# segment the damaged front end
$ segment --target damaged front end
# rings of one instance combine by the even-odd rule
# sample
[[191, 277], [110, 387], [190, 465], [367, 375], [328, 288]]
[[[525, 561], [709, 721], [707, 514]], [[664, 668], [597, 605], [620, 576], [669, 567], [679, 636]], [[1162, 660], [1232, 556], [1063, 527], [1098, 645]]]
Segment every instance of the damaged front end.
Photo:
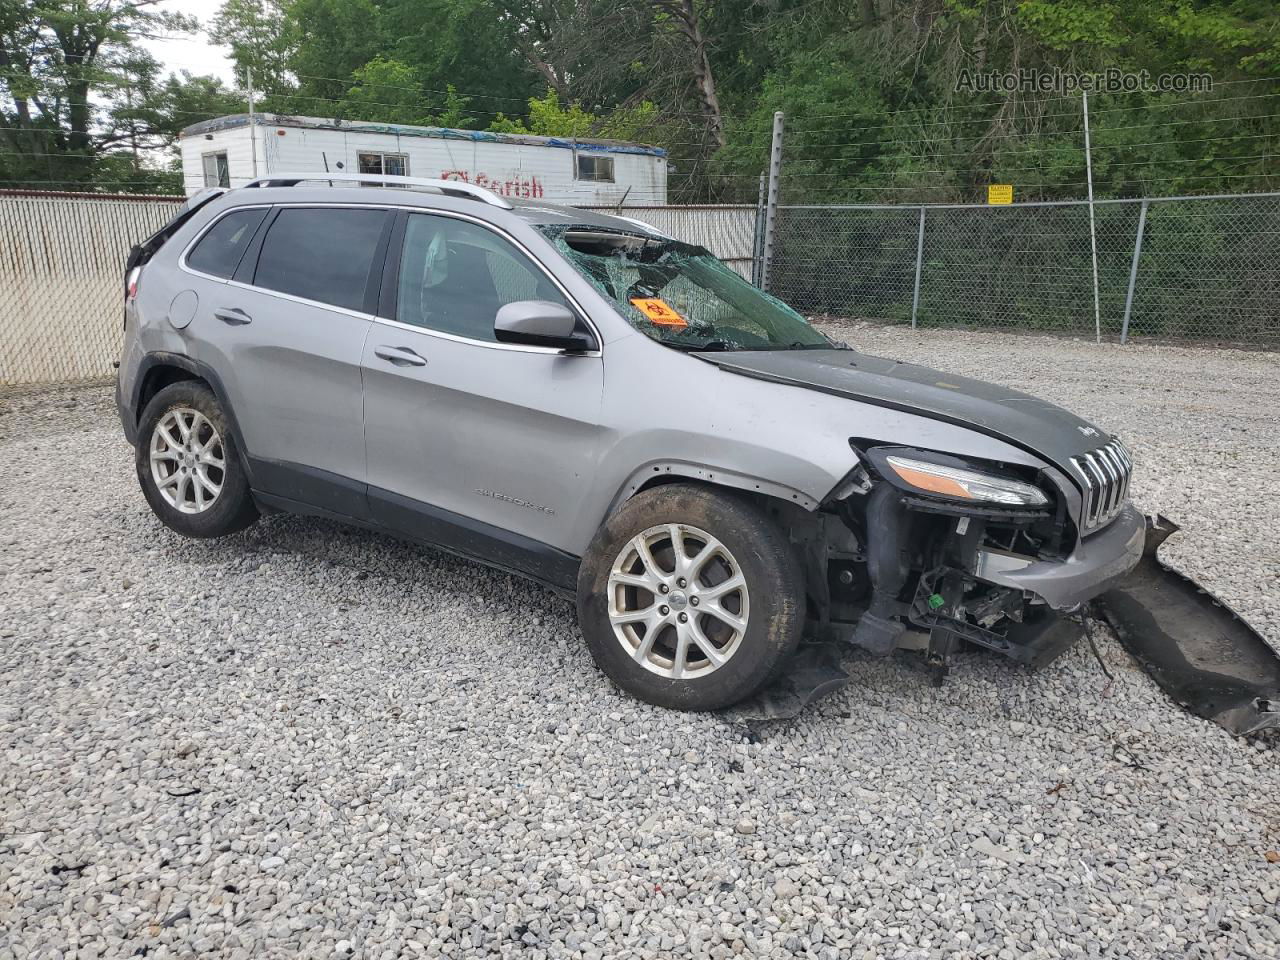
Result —
[[1080, 637], [1083, 627], [1069, 615], [1128, 573], [1141, 557], [1143, 524], [1135, 509], [1117, 500], [1109, 522], [1086, 537], [1079, 536], [1080, 495], [1058, 469], [974, 462], [938, 452], [854, 442], [860, 464], [817, 515], [818, 529], [800, 537], [809, 566], [811, 630], [817, 637], [848, 642], [882, 656], [902, 647], [924, 648], [936, 679], [945, 675], [948, 655], [962, 643], [972, 643], [1034, 666], [1048, 663]]
[[[759, 696], [747, 713], [773, 719], [790, 716], [849, 681], [837, 652], [854, 644], [882, 657], [898, 649], [921, 650], [936, 684], [946, 676], [949, 654], [967, 642], [1035, 667], [1049, 663], [1084, 634], [1086, 610], [1103, 616], [1139, 665], [1180, 705], [1240, 736], [1280, 727], [1280, 656], [1255, 630], [1198, 584], [1158, 560], [1157, 548], [1177, 526], [1162, 517], [1149, 522], [1127, 500], [1127, 473], [1113, 498], [1084, 482], [1078, 488], [1058, 469], [975, 462], [934, 452], [854, 442], [860, 464], [816, 512], [790, 518], [790, 531], [804, 558], [808, 583], [809, 643], [788, 675]], [[1109, 445], [1128, 467], [1128, 455], [1116, 440]]]

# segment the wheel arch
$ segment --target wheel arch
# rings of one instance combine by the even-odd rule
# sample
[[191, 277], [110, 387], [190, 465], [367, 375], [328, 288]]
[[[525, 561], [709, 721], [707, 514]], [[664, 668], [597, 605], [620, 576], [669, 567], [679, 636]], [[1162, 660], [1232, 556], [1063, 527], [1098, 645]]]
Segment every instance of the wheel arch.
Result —
[[221, 379], [211, 367], [190, 357], [180, 354], [157, 351], [144, 355], [135, 378], [131, 408], [132, 412], [132, 426], [135, 437], [146, 406], [156, 394], [173, 383], [194, 381], [203, 383], [212, 391], [226, 419], [243, 467], [252, 485], [252, 468], [234, 412]]
[[764, 504], [784, 504], [810, 512], [818, 508], [820, 502], [804, 492], [777, 482], [706, 464], [679, 460], [659, 460], [645, 464], [634, 471], [615, 494], [609, 506], [605, 519], [638, 493], [661, 485], [678, 482], [694, 483], [706, 487], [727, 489], [746, 494]]

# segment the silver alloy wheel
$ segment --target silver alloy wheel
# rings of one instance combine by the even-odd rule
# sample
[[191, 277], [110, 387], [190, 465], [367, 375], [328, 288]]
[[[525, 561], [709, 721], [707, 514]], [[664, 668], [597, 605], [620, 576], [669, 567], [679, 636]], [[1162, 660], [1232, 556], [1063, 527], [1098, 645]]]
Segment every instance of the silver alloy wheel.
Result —
[[608, 580], [608, 613], [615, 636], [630, 657], [647, 670], [670, 679], [688, 679], [703, 676], [723, 666], [741, 646], [749, 620], [749, 591], [740, 566], [729, 550], [709, 533], [687, 524], [671, 523], [648, 528], [628, 542], [614, 560]]
[[225, 451], [221, 437], [206, 416], [191, 407], [179, 407], [170, 410], [158, 421], [152, 433], [149, 453], [152, 477], [158, 491], [169, 505], [186, 514], [199, 514], [210, 508], [220, 496], [225, 479]]

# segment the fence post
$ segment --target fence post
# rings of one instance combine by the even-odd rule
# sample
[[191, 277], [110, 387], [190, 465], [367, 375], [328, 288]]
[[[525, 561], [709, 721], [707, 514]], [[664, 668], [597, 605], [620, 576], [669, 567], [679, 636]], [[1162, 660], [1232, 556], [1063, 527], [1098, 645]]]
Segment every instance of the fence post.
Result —
[[922, 270], [922, 259], [925, 231], [926, 207], [921, 204], [919, 212], [919, 220], [916, 261], [915, 265], [911, 322], [912, 330], [917, 329], [917, 320]]
[[761, 275], [762, 271], [764, 223], [766, 198], [767, 174], [762, 171], [759, 177], [758, 195], [753, 226], [753, 232], [751, 282], [756, 286], [763, 289], [762, 279]]
[[1120, 341], [1122, 345], [1126, 343], [1130, 324], [1131, 313], [1135, 290], [1136, 282], [1144, 236], [1149, 201], [1145, 198], [1141, 203], [1139, 220], [1138, 224], [1127, 292]]
[[760, 288], [767, 291], [774, 245], [782, 154], [783, 129], [784, 115], [782, 111], [774, 112], [770, 159], [765, 224], [764, 248], [761, 269], [761, 281]]
[[1094, 198], [1091, 161], [1090, 129], [1089, 123], [1087, 91], [1082, 91], [1082, 105], [1087, 178], [1087, 189], [1091, 246], [1093, 290], [1095, 321], [1095, 338], [1097, 343], [1101, 343], [1100, 325], [1099, 274], [1097, 252]]

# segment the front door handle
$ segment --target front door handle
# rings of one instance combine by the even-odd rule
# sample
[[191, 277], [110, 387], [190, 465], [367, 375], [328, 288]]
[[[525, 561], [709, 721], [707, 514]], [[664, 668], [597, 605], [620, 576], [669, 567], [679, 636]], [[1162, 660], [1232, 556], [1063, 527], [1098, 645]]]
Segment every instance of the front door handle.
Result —
[[234, 326], [239, 326], [249, 324], [253, 320], [246, 312], [239, 308], [221, 308], [214, 310], [214, 316], [225, 323]]
[[380, 345], [373, 350], [376, 356], [398, 366], [423, 366], [427, 364], [427, 360], [408, 347], [399, 347]]

